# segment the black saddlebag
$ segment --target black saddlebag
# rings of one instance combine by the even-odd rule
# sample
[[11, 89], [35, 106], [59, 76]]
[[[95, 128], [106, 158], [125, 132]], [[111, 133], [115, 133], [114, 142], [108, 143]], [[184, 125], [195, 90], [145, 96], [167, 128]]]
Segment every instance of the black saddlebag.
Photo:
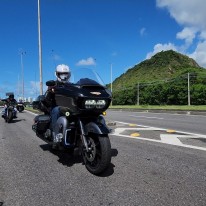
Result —
[[34, 120], [34, 124], [32, 126], [32, 130], [36, 132], [37, 134], [41, 134], [45, 133], [48, 128], [49, 128], [50, 122], [50, 116], [48, 115], [39, 115], [35, 117]]

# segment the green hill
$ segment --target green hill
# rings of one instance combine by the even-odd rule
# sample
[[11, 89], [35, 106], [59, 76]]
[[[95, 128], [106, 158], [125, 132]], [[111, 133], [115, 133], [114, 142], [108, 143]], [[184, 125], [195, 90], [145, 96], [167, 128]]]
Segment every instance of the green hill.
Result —
[[[112, 84], [113, 100], [113, 105], [138, 104], [163, 105], [184, 105], [188, 104], [188, 90], [190, 90], [191, 100], [191, 104], [198, 105], [206, 105], [206, 69], [201, 67], [192, 59], [185, 55], [176, 52], [172, 50], [167, 51], [163, 51], [156, 54], [153, 57], [138, 64], [114, 80]], [[188, 83], [189, 81], [190, 88], [188, 88]], [[106, 85], [109, 87], [111, 85]]]
[[167, 50], [169, 51], [163, 51], [158, 53], [149, 59], [142, 62], [136, 65], [125, 73], [120, 76], [114, 80], [113, 85], [113, 89], [117, 89], [122, 87], [122, 85], [126, 86], [130, 86], [135, 85], [139, 82], [152, 82], [160, 80], [165, 80], [178, 77], [179, 76], [183, 74], [185, 74], [189, 72], [195, 74], [201, 75], [203, 72], [206, 76], [206, 69], [205, 69], [201, 67], [192, 59], [185, 55], [176, 52], [172, 50]]

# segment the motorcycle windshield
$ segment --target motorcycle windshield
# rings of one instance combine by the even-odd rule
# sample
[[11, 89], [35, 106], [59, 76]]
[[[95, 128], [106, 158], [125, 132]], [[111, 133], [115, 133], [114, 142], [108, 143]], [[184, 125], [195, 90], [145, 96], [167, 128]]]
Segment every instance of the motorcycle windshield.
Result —
[[100, 77], [97, 73], [97, 72], [92, 69], [86, 68], [77, 68], [79, 69], [75, 69], [71, 70], [71, 75], [70, 82], [74, 84], [81, 85], [79, 86], [86, 85], [98, 85], [105, 86], [105, 85]]

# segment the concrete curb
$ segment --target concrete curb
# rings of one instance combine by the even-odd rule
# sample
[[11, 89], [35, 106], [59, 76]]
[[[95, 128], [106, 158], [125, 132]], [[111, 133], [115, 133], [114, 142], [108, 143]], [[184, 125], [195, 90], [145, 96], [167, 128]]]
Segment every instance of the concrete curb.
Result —
[[171, 110], [155, 109], [126, 109], [128, 108], [120, 109], [116, 109], [110, 108], [107, 110], [120, 111], [124, 111], [137, 112], [141, 112], [156, 113], [163, 113], [178, 114], [196, 115], [201, 115], [206, 116], [206, 111], [194, 110], [196, 111], [192, 110]]

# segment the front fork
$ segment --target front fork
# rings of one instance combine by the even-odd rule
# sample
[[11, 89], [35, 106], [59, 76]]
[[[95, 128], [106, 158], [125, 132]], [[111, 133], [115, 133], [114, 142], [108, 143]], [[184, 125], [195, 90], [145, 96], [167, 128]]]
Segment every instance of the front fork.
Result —
[[110, 133], [111, 131], [107, 126], [103, 116], [101, 115], [95, 120], [97, 121], [93, 121], [86, 123], [88, 124], [83, 125], [83, 124], [81, 120], [82, 119], [78, 119], [78, 123], [80, 130], [80, 134], [82, 142], [87, 152], [89, 152], [91, 148], [89, 148], [89, 147], [86, 136], [87, 135], [90, 133], [92, 133], [98, 135], [106, 135]]
[[85, 133], [83, 125], [81, 120], [79, 118], [78, 122], [80, 130], [80, 136], [84, 146], [85, 146], [87, 153], [89, 151], [88, 144], [87, 142]]

